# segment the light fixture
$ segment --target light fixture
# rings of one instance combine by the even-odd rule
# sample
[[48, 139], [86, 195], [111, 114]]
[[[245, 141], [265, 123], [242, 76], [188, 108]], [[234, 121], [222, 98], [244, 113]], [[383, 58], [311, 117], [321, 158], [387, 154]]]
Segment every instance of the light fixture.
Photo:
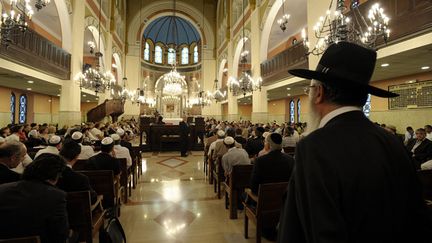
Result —
[[84, 97], [86, 97], [86, 94], [81, 95]]
[[27, 83], [32, 84], [35, 82], [31, 80], [28, 80]]
[[283, 32], [285, 31], [287, 27], [286, 26], [288, 23], [288, 19], [289, 21], [290, 16], [289, 14], [285, 14], [285, 8], [284, 6], [285, 0], [282, 0], [282, 16], [281, 18], [277, 20], [277, 24], [278, 23], [280, 28]]
[[388, 67], [390, 65], [388, 63], [385, 63], [381, 64], [381, 67]]
[[31, 91], [33, 89], [31, 88], [27, 88], [28, 91]]
[[425, 70], [430, 69], [430, 66], [424, 66], [420, 68], [423, 70]]
[[[84, 73], [80, 72], [76, 74], [74, 80], [78, 81], [81, 88], [85, 88], [94, 91], [96, 94], [100, 92], [104, 92], [107, 90], [111, 89], [114, 85], [116, 81], [114, 76], [110, 71], [104, 72], [102, 67], [100, 66], [100, 62], [104, 54], [101, 51], [101, 21], [100, 23], [101, 17], [101, 0], [99, 0], [99, 4], [100, 8], [99, 10], [98, 41], [98, 50], [95, 54], [96, 62], [96, 67], [94, 68], [85, 65]], [[90, 49], [95, 44], [92, 42], [88, 42]]]
[[[377, 3], [373, 4], [368, 13], [367, 19], [360, 13], [359, 6], [360, 5], [359, 0], [350, 0], [350, 11], [348, 12], [350, 16], [347, 16], [347, 8], [345, 5], [345, 0], [330, 0], [330, 5], [325, 16], [321, 16], [313, 28], [317, 42], [311, 49], [306, 33], [305, 28], [302, 31], [303, 44], [307, 50], [307, 54], [320, 55], [324, 52], [329, 45], [343, 41], [355, 43], [371, 49], [375, 49], [376, 42], [378, 38], [382, 38], [386, 44], [391, 31], [388, 28], [389, 19], [384, 13], [384, 9]], [[333, 1], [336, 1], [336, 10], [332, 12]]]
[[289, 87], [285, 88], [288, 90], [291, 90], [291, 88]]
[[219, 89], [218, 85], [218, 81], [216, 78], [214, 81], [213, 92], [211, 96], [211, 98], [215, 100], [216, 102], [220, 102], [226, 100], [227, 96], [227, 92], [220, 89]]
[[188, 99], [190, 100], [188, 101], [190, 105], [195, 105], [200, 106], [202, 107], [207, 106], [211, 104], [211, 99], [212, 95], [211, 92], [207, 91], [202, 91], [202, 90], [198, 92], [196, 97]]
[[89, 51], [92, 55], [94, 52], [94, 50], [96, 46], [94, 42], [92, 41], [88, 41], [88, 43], [87, 43], [90, 49]]
[[[240, 78], [230, 77], [228, 80], [230, 91], [236, 96], [243, 92], [244, 97], [248, 93], [257, 90], [261, 90], [262, 82], [262, 78], [260, 77], [256, 80], [252, 78], [250, 70], [242, 70], [242, 74], [241, 74]], [[241, 57], [240, 61], [243, 68], [247, 62], [247, 57], [250, 52], [245, 50], [246, 42], [249, 39], [245, 36], [244, 21], [244, 0], [242, 3], [242, 9], [243, 13], [242, 20], [242, 48]]]

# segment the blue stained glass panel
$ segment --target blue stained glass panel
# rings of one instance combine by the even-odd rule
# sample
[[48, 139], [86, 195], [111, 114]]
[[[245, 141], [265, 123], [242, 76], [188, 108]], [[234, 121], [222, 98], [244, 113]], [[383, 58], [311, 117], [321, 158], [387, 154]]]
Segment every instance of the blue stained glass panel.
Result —
[[27, 107], [27, 99], [26, 95], [22, 95], [20, 96], [19, 105], [19, 123], [22, 124], [26, 123]]
[[291, 100], [290, 103], [290, 121], [291, 125], [293, 123], [295, 123], [295, 105], [293, 100]]
[[14, 93], [12, 91], [10, 99], [10, 104], [11, 120], [11, 124], [14, 124], [15, 122], [15, 109], [16, 97]]

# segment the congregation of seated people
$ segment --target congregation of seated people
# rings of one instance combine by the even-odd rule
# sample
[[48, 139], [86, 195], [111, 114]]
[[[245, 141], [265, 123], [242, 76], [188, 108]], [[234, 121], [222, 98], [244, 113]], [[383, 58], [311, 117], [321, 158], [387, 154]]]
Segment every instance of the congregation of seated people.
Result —
[[[132, 146], [130, 141], [137, 132], [137, 124], [133, 121], [122, 121], [122, 122], [104, 125], [91, 123], [69, 127], [65, 126], [57, 131], [55, 126], [45, 124], [11, 125], [1, 129], [0, 144], [0, 212], [2, 216], [0, 220], [0, 239], [16, 238], [30, 236], [39, 236], [41, 242], [73, 242], [77, 238], [75, 232], [69, 228], [66, 204], [67, 193], [89, 191], [89, 201], [92, 205], [96, 203], [98, 197], [87, 176], [73, 169], [78, 160], [86, 161], [85, 170], [111, 170], [116, 177], [120, 174], [119, 158], [126, 159], [128, 168], [132, 165]], [[105, 132], [100, 131], [104, 127]]]
[[[227, 182], [234, 166], [238, 165], [253, 164], [253, 168], [250, 177], [249, 186], [251, 193], [257, 195], [261, 184], [281, 182], [289, 182], [291, 174], [294, 168], [294, 153], [296, 145], [304, 137], [307, 124], [303, 123], [293, 124], [287, 123], [277, 124], [276, 122], [264, 124], [253, 124], [247, 121], [235, 122], [218, 121], [214, 119], [206, 120], [206, 135], [204, 141], [205, 159], [215, 167], [217, 167], [216, 160], [220, 158], [226, 180]], [[432, 127], [428, 124], [423, 128], [419, 128], [414, 131], [412, 127], [407, 127], [405, 134], [399, 134], [396, 130], [395, 126], [375, 123], [375, 124], [396, 137], [406, 148], [406, 152], [410, 157], [415, 168], [425, 170], [432, 169]], [[243, 204], [256, 207], [256, 202], [250, 200], [244, 192], [238, 199], [236, 207], [239, 210], [243, 210]], [[277, 236], [275, 227], [263, 227], [262, 232], [263, 236], [270, 240], [275, 240]]]

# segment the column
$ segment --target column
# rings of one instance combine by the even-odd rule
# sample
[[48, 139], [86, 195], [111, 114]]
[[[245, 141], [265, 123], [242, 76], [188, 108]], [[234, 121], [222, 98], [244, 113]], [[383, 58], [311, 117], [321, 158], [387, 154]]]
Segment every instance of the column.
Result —
[[[213, 88], [214, 84], [214, 80], [218, 78], [216, 76], [217, 64], [212, 50], [204, 49], [202, 55], [201, 67], [202, 73], [201, 71], [202, 77], [202, 90], [206, 92], [207, 91], [214, 92]], [[222, 119], [222, 111], [220, 103], [217, 103], [213, 100], [210, 106], [203, 107], [202, 112], [202, 116], [212, 118], [214, 118], [218, 120]]]
[[[230, 121], [236, 121], [239, 119], [238, 108], [238, 104], [237, 97], [233, 95], [234, 94], [228, 90], [228, 115], [227, 120]], [[233, 43], [234, 41], [232, 38], [229, 42], [227, 47], [228, 49], [227, 62], [228, 60], [228, 77], [232, 77], [231, 76], [235, 77], [238, 75], [235, 73], [233, 73], [233, 65], [234, 51], [235, 45], [238, 43]]]
[[[101, 51], [103, 55], [101, 65], [105, 65], [101, 68], [106, 72], [111, 70], [112, 60], [112, 37], [111, 33], [103, 31], [105, 30], [101, 28], [101, 32], [100, 34], [105, 37], [101, 40], [105, 40], [104, 47], [105, 49]], [[111, 94], [111, 90], [109, 89], [104, 92], [100, 93], [98, 93], [99, 101], [98, 99], [98, 104], [104, 103], [103, 102], [107, 99], [112, 99]], [[107, 116], [104, 120], [106, 122], [111, 120], [111, 116]], [[109, 26], [104, 26], [102, 27], [109, 28]], [[118, 80], [119, 83], [122, 80]]]
[[[260, 20], [259, 9], [255, 9], [251, 16], [251, 60], [252, 74], [254, 79], [261, 77], [260, 62], [260, 43], [261, 39]], [[262, 122], [268, 122], [268, 110], [267, 91], [265, 85], [261, 89], [253, 92], [252, 101], [252, 115], [251, 119], [253, 123]]]
[[[140, 88], [141, 76], [141, 72], [140, 49], [140, 44], [129, 44], [128, 49], [127, 47], [128, 52], [125, 59], [125, 67], [124, 72], [127, 78], [126, 88], [134, 91], [138, 88]], [[125, 110], [124, 115], [126, 118], [130, 118], [133, 116], [136, 120], [140, 113], [140, 106], [137, 104], [133, 104], [129, 99], [125, 103]]]
[[65, 80], [62, 85], [61, 91], [59, 113], [59, 126], [81, 124], [81, 111], [80, 88], [78, 82], [74, 80], [74, 76], [78, 73], [82, 71], [83, 52], [84, 32], [85, 5], [79, 0], [73, 1], [72, 26], [72, 36], [73, 40], [72, 42], [71, 65], [71, 76], [70, 80]]

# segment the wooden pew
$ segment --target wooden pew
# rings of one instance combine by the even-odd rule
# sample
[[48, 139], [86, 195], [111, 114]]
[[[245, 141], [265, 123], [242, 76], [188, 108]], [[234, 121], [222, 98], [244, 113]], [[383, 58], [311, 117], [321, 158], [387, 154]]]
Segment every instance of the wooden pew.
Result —
[[118, 205], [120, 200], [117, 192], [116, 185], [116, 181], [113, 174], [113, 171], [109, 170], [94, 170], [90, 171], [76, 171], [85, 175], [89, 178], [90, 184], [97, 194], [103, 196], [102, 204], [104, 209], [108, 209], [113, 208]]
[[249, 199], [256, 202], [256, 209], [246, 203], [243, 203], [245, 208], [244, 229], [244, 236], [247, 240], [248, 236], [248, 220], [250, 219], [255, 222], [256, 226], [256, 242], [259, 243], [261, 242], [261, 232], [263, 226], [269, 227], [276, 226], [279, 221], [281, 208], [283, 205], [283, 199], [282, 199], [288, 185], [288, 182], [282, 182], [278, 183], [274, 183], [260, 184], [258, 194], [258, 196], [254, 194], [249, 190], [246, 191]]
[[285, 153], [289, 154], [289, 155], [293, 156], [295, 155], [295, 151], [296, 147], [284, 147], [283, 149]]
[[120, 184], [121, 192], [123, 189], [123, 202], [126, 203], [127, 203], [128, 199], [128, 196], [131, 196], [131, 192], [132, 184], [131, 174], [127, 167], [127, 160], [124, 158], [120, 158], [122, 159], [117, 159], [119, 163], [121, 172], [120, 177]]
[[225, 209], [229, 208], [229, 214], [230, 219], [237, 219], [237, 207], [238, 199], [244, 191], [245, 188], [250, 186], [250, 180], [253, 168], [253, 164], [247, 164], [243, 165], [237, 165], [233, 166], [232, 171], [229, 175], [227, 179], [228, 183], [224, 182], [225, 192]]
[[87, 170], [88, 168], [87, 166], [88, 160], [77, 160], [75, 164], [73, 166], [73, 170], [77, 170], [75, 171], [81, 170], [79, 171], [83, 170]]
[[69, 225], [74, 231], [78, 232], [80, 241], [84, 241], [88, 243], [93, 242], [93, 238], [99, 231], [103, 227], [104, 223], [104, 211], [101, 204], [102, 197], [98, 197], [97, 202], [93, 205], [91, 205], [90, 200], [90, 191], [81, 191], [79, 192], [71, 192], [67, 193], [67, 205]]
[[28, 237], [17, 238], [5, 239], [0, 239], [0, 243], [39, 243], [41, 242], [39, 236], [32, 236]]
[[221, 197], [221, 184], [225, 179], [223, 166], [222, 168], [222, 159], [223, 158], [219, 157], [216, 159], [216, 163], [213, 172], [212, 170], [213, 176], [214, 186], [214, 190], [217, 194], [218, 199], [222, 198]]
[[208, 156], [208, 170], [209, 180], [209, 184], [213, 184], [213, 172], [215, 165], [214, 167], [214, 162], [212, 158], [213, 156], [214, 150], [212, 151], [211, 152], [210, 156]]

